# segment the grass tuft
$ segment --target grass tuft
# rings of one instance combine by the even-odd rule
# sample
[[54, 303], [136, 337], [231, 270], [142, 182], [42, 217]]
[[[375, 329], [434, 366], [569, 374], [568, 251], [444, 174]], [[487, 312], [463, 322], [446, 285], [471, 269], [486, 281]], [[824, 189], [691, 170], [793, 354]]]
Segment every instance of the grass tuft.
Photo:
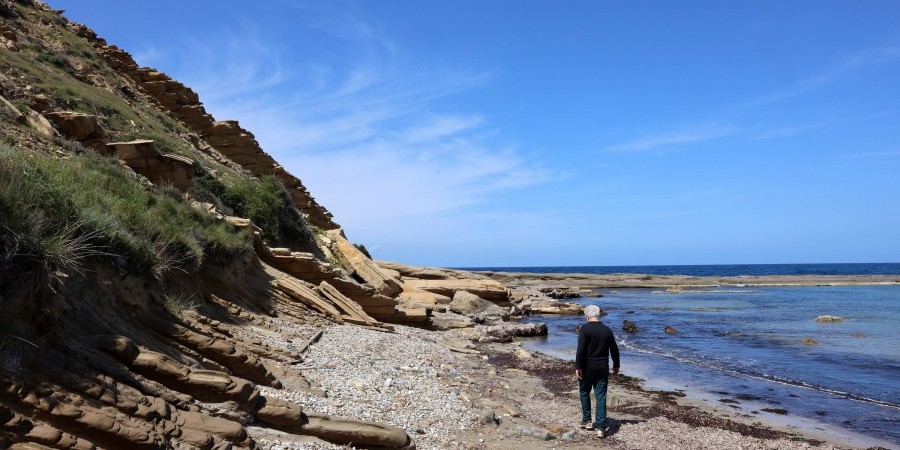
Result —
[[195, 309], [199, 306], [196, 301], [193, 300], [193, 293], [189, 296], [179, 295], [165, 295], [163, 298], [163, 306], [168, 312], [177, 317], [182, 317], [185, 311]]
[[190, 206], [162, 188], [147, 185], [141, 178], [125, 170], [114, 160], [88, 152], [62, 159], [39, 154], [29, 155], [0, 145], [0, 232], [4, 243], [0, 248], [0, 269], [19, 263], [50, 277], [57, 272], [78, 272], [82, 261], [88, 256], [105, 253], [122, 256], [131, 268], [146, 270], [159, 279], [172, 270], [197, 271], [207, 255], [246, 256], [252, 253], [252, 243], [247, 233]]

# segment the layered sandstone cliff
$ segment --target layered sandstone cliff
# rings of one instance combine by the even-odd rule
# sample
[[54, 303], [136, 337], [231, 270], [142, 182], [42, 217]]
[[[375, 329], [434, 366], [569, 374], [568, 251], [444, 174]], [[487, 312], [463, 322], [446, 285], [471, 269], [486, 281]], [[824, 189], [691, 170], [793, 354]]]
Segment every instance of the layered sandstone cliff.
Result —
[[[316, 390], [295, 367], [321, 328], [333, 323], [347, 323], [391, 333], [391, 322], [429, 326], [431, 312], [461, 291], [503, 304], [509, 293], [499, 283], [457, 275], [436, 279], [428, 274], [403, 273], [377, 264], [352, 244], [327, 210], [318, 204], [297, 177], [283, 169], [237, 121], [218, 121], [206, 112], [196, 92], [157, 70], [138, 66], [130, 55], [38, 1], [0, 0], [0, 130], [3, 134], [0, 185], [0, 326], [0, 447], [80, 449], [105, 448], [257, 448], [247, 428], [251, 425], [338, 443], [377, 448], [410, 448], [415, 444], [403, 429], [346, 417], [325, 416], [262, 394], [261, 387], [279, 390], [286, 381], [294, 388]], [[233, 215], [242, 199], [229, 199], [224, 189], [234, 185], [260, 190], [266, 177], [278, 179], [275, 212], [294, 234], [280, 241], [251, 219]], [[258, 333], [292, 334], [298, 347], [285, 348], [247, 337], [248, 326]], [[28, 251], [30, 245], [66, 244], [55, 253], [51, 245]], [[59, 183], [53, 186], [35, 186], [36, 180]]]

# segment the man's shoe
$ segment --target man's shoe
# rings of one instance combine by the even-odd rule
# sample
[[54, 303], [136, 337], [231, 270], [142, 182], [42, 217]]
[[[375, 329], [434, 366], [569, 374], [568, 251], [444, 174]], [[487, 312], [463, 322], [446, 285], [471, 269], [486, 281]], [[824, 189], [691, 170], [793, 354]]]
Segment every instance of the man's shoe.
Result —
[[597, 436], [600, 438], [605, 438], [607, 435], [607, 428], [604, 427], [597, 430]]
[[587, 421], [583, 421], [579, 424], [579, 428], [587, 430], [594, 430], [593, 423], [593, 422], [589, 420]]

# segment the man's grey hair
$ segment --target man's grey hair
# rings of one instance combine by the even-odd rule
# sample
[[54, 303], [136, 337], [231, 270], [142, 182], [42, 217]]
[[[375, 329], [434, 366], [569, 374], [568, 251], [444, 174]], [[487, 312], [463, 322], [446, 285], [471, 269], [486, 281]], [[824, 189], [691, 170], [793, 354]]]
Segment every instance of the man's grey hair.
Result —
[[599, 318], [600, 314], [600, 309], [598, 306], [594, 305], [590, 305], [584, 308], [584, 314], [588, 319], [593, 318]]

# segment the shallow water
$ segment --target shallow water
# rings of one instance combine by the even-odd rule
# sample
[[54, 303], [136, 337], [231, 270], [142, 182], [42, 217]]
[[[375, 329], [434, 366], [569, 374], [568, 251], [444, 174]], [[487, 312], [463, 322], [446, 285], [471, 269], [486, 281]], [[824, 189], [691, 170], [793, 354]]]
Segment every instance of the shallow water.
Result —
[[[629, 374], [629, 365], [639, 368], [640, 375], [652, 385], [671, 385], [736, 401], [730, 405], [746, 413], [766, 414], [762, 408], [785, 409], [791, 418], [807, 418], [900, 445], [900, 286], [855, 286], [851, 287], [790, 287], [691, 291], [680, 294], [655, 293], [647, 289], [604, 290], [602, 298], [580, 298], [582, 304], [597, 304], [609, 314], [601, 319], [613, 329], [622, 351], [623, 373]], [[540, 316], [524, 320], [548, 322], [550, 334], [547, 338], [527, 341], [526, 348], [571, 359], [576, 343], [575, 327], [584, 321], [581, 317]], [[636, 323], [642, 331], [636, 334], [622, 332], [622, 322], [626, 319]], [[833, 315], [845, 318], [842, 323], [820, 323], [813, 320], [820, 315]], [[663, 331], [666, 326], [673, 326], [679, 333], [670, 336]], [[817, 341], [816, 345], [803, 345], [805, 337]]]

